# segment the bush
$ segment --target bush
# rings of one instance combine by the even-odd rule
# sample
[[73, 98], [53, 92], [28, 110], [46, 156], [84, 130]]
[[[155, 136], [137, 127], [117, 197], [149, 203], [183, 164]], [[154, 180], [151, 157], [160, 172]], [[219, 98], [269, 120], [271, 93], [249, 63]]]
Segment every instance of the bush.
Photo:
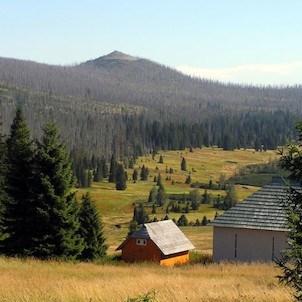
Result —
[[158, 301], [155, 296], [159, 292], [156, 290], [152, 290], [142, 295], [137, 296], [139, 297], [129, 298], [125, 301], [127, 302], [151, 302]]
[[190, 259], [189, 264], [207, 264], [212, 263], [212, 255], [207, 253], [202, 253], [194, 251], [193, 251], [188, 255], [190, 255]]

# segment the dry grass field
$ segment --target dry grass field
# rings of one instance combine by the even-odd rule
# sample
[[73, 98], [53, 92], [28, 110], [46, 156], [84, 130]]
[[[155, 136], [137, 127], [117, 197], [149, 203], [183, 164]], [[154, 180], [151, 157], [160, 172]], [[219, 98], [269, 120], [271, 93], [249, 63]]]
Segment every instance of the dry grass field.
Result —
[[175, 267], [160, 267], [154, 264], [146, 264], [116, 265], [101, 265], [82, 263], [75, 264], [71, 263], [49, 262], [44, 262], [32, 260], [17, 260], [0, 258], [0, 301], [13, 302], [17, 301], [40, 302], [92, 302], [96, 301], [109, 302], [121, 302], [126, 301], [128, 297], [134, 297], [152, 290], [157, 290], [156, 301], [167, 302], [202, 302], [221, 301], [225, 302], [244, 301], [261, 301], [265, 302], [272, 301], [293, 301], [288, 287], [279, 284], [275, 277], [279, 271], [271, 264], [233, 264], [187, 265]]
[[[272, 264], [233, 264], [229, 263], [215, 264], [191, 264], [173, 267], [161, 267], [153, 263], [128, 264], [110, 261], [105, 264], [54, 262], [54, 261], [43, 262], [30, 259], [24, 260], [0, 258], [0, 301], [11, 302], [15, 301], [32, 302], [48, 301], [53, 302], [77, 302], [88, 301], [121, 302], [126, 301], [128, 297], [136, 297], [152, 290], [157, 290], [156, 301], [166, 302], [239, 301], [292, 301], [290, 289], [278, 283], [277, 276], [280, 271]], [[233, 175], [238, 167], [250, 164], [265, 163], [277, 156], [274, 151], [256, 152], [249, 150], [224, 151], [216, 148], [194, 149], [194, 152], [182, 151], [161, 152], [164, 159], [163, 165], [158, 163], [160, 153], [153, 160], [151, 156], [139, 158], [135, 167], [139, 169], [143, 165], [147, 166], [151, 172], [148, 181], [127, 182], [127, 191], [117, 191], [114, 185], [107, 182], [95, 183], [87, 190], [77, 189], [78, 198], [88, 190], [101, 213], [104, 226], [104, 233], [107, 238], [108, 250], [108, 255], [114, 255], [116, 247], [124, 240], [128, 230], [128, 224], [132, 217], [134, 204], [147, 200], [150, 190], [154, 185], [153, 178], [160, 173], [164, 182], [165, 189], [168, 194], [178, 194], [189, 193], [192, 189], [185, 182], [186, 177], [190, 174], [193, 180], [207, 183], [211, 179], [215, 183], [221, 174], [225, 174], [227, 178]], [[196, 247], [196, 251], [208, 254], [212, 254], [212, 227], [181, 227], [184, 233]], [[201, 220], [205, 214], [210, 220], [214, 217], [216, 210], [210, 205], [201, 205], [198, 211], [193, 211], [186, 215], [189, 221]], [[255, 187], [243, 186], [235, 186], [240, 201], [259, 189]], [[188, 172], [180, 171], [181, 156], [186, 158]], [[159, 220], [165, 215], [164, 210], [159, 208], [156, 216]], [[178, 219], [181, 213], [169, 213], [169, 218]], [[166, 167], [174, 170], [173, 174], [166, 174]], [[225, 194], [221, 191], [213, 191], [209, 190], [208, 193], [217, 194]], [[131, 177], [133, 170], [128, 169], [128, 177]], [[171, 180], [166, 180], [166, 176], [171, 176]], [[201, 195], [205, 190], [200, 190]], [[146, 208], [149, 213], [151, 208]]]

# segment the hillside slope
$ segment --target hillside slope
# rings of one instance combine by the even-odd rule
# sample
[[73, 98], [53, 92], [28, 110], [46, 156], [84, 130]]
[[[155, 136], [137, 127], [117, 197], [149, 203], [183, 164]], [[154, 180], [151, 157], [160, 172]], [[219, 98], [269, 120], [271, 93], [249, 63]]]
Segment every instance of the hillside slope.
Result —
[[[294, 135], [294, 120], [302, 117], [302, 86], [277, 88], [273, 87], [245, 87], [229, 84], [228, 85], [203, 79], [192, 78], [170, 68], [145, 59], [134, 57], [116, 51], [110, 54], [72, 66], [57, 66], [0, 57], [0, 118], [3, 133], [8, 133], [16, 106], [23, 106], [34, 137], [39, 137], [43, 124], [50, 120], [55, 120], [59, 125], [71, 149], [77, 148], [89, 153], [103, 154], [108, 155], [113, 151], [119, 156], [145, 152], [153, 148], [180, 148], [192, 146], [213, 145], [222, 146], [223, 141], [234, 141], [229, 148], [248, 147], [261, 144], [271, 148], [284, 143]], [[279, 137], [272, 137], [272, 133]], [[268, 137], [271, 142], [267, 143]]]

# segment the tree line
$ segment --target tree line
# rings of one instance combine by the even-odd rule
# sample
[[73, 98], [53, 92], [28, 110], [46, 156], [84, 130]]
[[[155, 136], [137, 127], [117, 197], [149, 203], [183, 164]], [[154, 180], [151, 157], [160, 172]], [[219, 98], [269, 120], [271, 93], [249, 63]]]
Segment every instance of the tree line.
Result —
[[42, 259], [53, 258], [75, 260], [92, 260], [106, 255], [106, 247], [101, 218], [95, 206], [88, 193], [82, 196], [80, 205], [76, 199], [75, 192], [70, 191], [76, 182], [72, 171], [70, 158], [66, 146], [62, 140], [57, 126], [53, 123], [46, 124], [43, 129], [43, 134], [40, 140], [32, 141], [22, 110], [18, 108], [7, 139], [1, 137], [0, 154], [0, 254], [11, 256], [30, 256]]

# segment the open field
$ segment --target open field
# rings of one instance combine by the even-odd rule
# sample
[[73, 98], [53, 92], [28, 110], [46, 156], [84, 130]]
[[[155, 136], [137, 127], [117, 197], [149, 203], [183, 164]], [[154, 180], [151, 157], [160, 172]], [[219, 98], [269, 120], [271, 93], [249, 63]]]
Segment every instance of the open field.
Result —
[[[120, 261], [108, 260], [106, 264], [55, 262], [57, 261], [37, 261], [32, 259], [22, 260], [18, 259], [0, 258], [0, 301], [57, 302], [66, 301], [78, 302], [87, 301], [124, 302], [129, 297], [136, 297], [153, 290], [159, 291], [156, 295], [157, 301], [164, 302], [179, 302], [188, 301], [192, 302], [231, 301], [293, 301], [289, 288], [279, 284], [276, 276], [281, 272], [272, 264], [262, 264], [258, 263], [244, 264], [223, 263], [219, 264], [190, 264], [172, 267], [162, 267], [154, 263], [147, 263], [127, 264]], [[160, 153], [164, 156], [164, 164], [158, 164], [159, 154], [153, 161], [151, 157], [140, 158], [136, 165], [137, 169], [144, 164], [150, 169], [150, 176], [148, 181], [127, 182], [127, 191], [117, 191], [114, 185], [107, 182], [95, 183], [88, 190], [78, 189], [77, 196], [89, 191], [101, 214], [104, 225], [104, 233], [107, 238], [108, 254], [114, 255], [116, 247], [124, 240], [128, 230], [128, 224], [132, 217], [134, 204], [146, 201], [150, 190], [154, 185], [153, 178], [161, 173], [167, 194], [187, 194], [192, 190], [189, 185], [183, 184], [189, 172], [180, 171], [181, 154], [186, 157], [187, 166], [193, 180], [206, 183], [211, 179], [215, 183], [221, 174], [225, 174], [227, 178], [231, 176], [239, 166], [243, 165], [267, 162], [276, 157], [274, 151], [262, 152], [255, 152], [248, 150], [229, 152], [211, 148], [197, 149], [193, 153], [172, 151]], [[196, 247], [196, 251], [205, 254], [212, 254], [212, 227], [207, 226], [203, 227], [188, 226], [180, 228]], [[201, 205], [198, 211], [192, 211], [186, 215], [189, 221], [201, 220], [204, 215], [209, 219], [213, 219], [216, 211], [211, 205]], [[260, 188], [250, 186], [235, 186], [240, 201]], [[156, 217], [160, 220], [165, 214], [165, 210], [158, 207]], [[178, 219], [181, 213], [169, 213], [169, 218]], [[224, 191], [214, 191], [208, 190], [208, 193], [224, 195]], [[166, 174], [166, 166], [174, 170], [173, 174]], [[131, 177], [133, 170], [128, 169], [128, 177]], [[170, 175], [175, 184], [170, 180], [165, 180]], [[146, 210], [150, 213], [151, 208], [146, 206]], [[202, 188], [199, 193], [204, 194]]]
[[[230, 178], [239, 167], [251, 164], [266, 163], [273, 159], [277, 157], [276, 151], [256, 152], [253, 150], [244, 150], [226, 151], [216, 148], [203, 148], [199, 149], [194, 149], [192, 153], [188, 151], [190, 150], [159, 152], [153, 160], [151, 155], [142, 157], [137, 160], [134, 168], [140, 169], [144, 165], [149, 168], [150, 173], [147, 181], [138, 180], [135, 184], [130, 180], [134, 169], [127, 169], [128, 176], [127, 189], [124, 191], [116, 191], [115, 185], [106, 181], [99, 183], [93, 183], [92, 187], [88, 189], [80, 189], [76, 192], [79, 197], [88, 190], [101, 213], [104, 224], [104, 229], [110, 254], [114, 252], [115, 248], [122, 242], [126, 235], [128, 230], [128, 223], [132, 218], [134, 205], [147, 200], [149, 192], [154, 185], [154, 177], [160, 173], [162, 178], [165, 189], [168, 194], [188, 194], [192, 189], [189, 184], [185, 184], [186, 177], [190, 174], [193, 182], [197, 181], [207, 183], [211, 180], [217, 182], [221, 174], [225, 174], [226, 178]], [[199, 251], [212, 252], [208, 246], [212, 239], [210, 235], [212, 232], [202, 227], [187, 227], [182, 230], [192, 241]], [[210, 205], [201, 205], [198, 211], [190, 211], [186, 216], [189, 221], [195, 222], [197, 218], [201, 221], [204, 215], [209, 219], [213, 219], [216, 212], [221, 213], [215, 209]], [[237, 185], [236, 189], [239, 200], [242, 200], [250, 195], [259, 189], [258, 187], [246, 186], [241, 186]], [[165, 215], [165, 210], [159, 207], [155, 215], [160, 221]], [[180, 167], [182, 156], [185, 157], [187, 165], [187, 171], [181, 171]], [[214, 190], [208, 190], [208, 193], [215, 195], [224, 195], [224, 191]], [[177, 220], [182, 213], [168, 213], [170, 219], [174, 218]], [[204, 229], [206, 233], [207, 242], [200, 245], [200, 236], [204, 236]], [[146, 207], [146, 212], [151, 213], [151, 205]], [[164, 163], [159, 163], [160, 154], [163, 156]], [[172, 174], [165, 172], [171, 168], [174, 170]], [[205, 189], [199, 189], [202, 195]], [[166, 177], [172, 177], [168, 181]]]
[[157, 265], [144, 263], [140, 264], [100, 265], [81, 263], [76, 264], [55, 262], [44, 262], [32, 260], [17, 260], [0, 258], [0, 301], [10, 302], [15, 301], [46, 302], [80, 302], [84, 301], [121, 302], [126, 301], [127, 297], [136, 297], [153, 289], [159, 291], [155, 298], [162, 302], [172, 302], [233, 301], [276, 301], [292, 301], [289, 288], [279, 284], [275, 277], [279, 271], [271, 264], [231, 264], [187, 265], [175, 267], [161, 267]]

